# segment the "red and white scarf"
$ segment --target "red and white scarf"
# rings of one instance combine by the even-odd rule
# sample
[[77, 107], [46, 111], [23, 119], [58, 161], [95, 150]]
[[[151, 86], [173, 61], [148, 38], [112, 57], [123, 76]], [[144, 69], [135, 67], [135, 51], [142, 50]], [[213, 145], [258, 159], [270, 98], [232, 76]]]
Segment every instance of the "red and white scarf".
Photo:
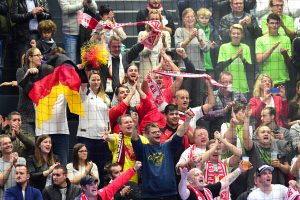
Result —
[[[83, 193], [81, 193], [81, 197], [80, 200], [88, 200], [85, 194]], [[95, 198], [95, 200], [98, 200], [98, 194]]]
[[124, 136], [123, 132], [120, 132], [119, 135], [118, 145], [117, 152], [117, 163], [119, 163], [123, 170], [125, 160], [124, 141]]
[[188, 189], [189, 189], [195, 193], [196, 194], [197, 200], [213, 200], [213, 196], [210, 190], [206, 188], [204, 188], [204, 192], [205, 196], [197, 189], [194, 187], [190, 185], [189, 184]]
[[[211, 161], [206, 161], [205, 164], [205, 170], [206, 168], [204, 175], [205, 180], [207, 184], [213, 184], [223, 179], [227, 174], [227, 170], [225, 164], [221, 161], [219, 161], [217, 165], [218, 165], [218, 174], [215, 174], [214, 167]], [[229, 200], [229, 187], [226, 187], [226, 188], [220, 191], [220, 199], [225, 200]]]

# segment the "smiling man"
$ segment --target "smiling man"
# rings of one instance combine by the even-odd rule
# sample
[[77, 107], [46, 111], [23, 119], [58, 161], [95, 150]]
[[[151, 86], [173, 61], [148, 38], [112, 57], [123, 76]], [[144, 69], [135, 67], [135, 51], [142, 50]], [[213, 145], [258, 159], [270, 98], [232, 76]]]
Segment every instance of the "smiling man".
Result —
[[260, 183], [257, 188], [250, 193], [247, 199], [250, 200], [272, 200], [276, 199], [277, 200], [281, 200], [285, 199], [286, 196], [288, 191], [288, 188], [283, 185], [279, 184], [272, 184], [272, 173], [274, 170], [273, 166], [263, 165], [257, 169], [256, 173], [257, 181]]
[[[226, 176], [221, 180], [213, 184], [206, 184], [204, 180], [204, 174], [200, 169], [196, 168], [192, 168], [189, 172], [186, 167], [180, 170], [181, 174], [181, 180], [178, 187], [181, 199], [186, 200], [192, 200], [203, 199], [212, 200], [216, 197], [218, 197], [221, 190], [228, 187], [241, 173], [246, 171], [250, 169], [250, 164], [247, 169], [242, 167], [242, 162], [241, 162], [238, 168], [231, 173]], [[226, 199], [224, 198], [220, 197], [222, 198], [220, 199]]]
[[161, 132], [157, 124], [153, 123], [147, 124], [144, 135], [148, 138], [150, 144], [142, 144], [141, 140], [137, 133], [134, 133], [131, 140], [134, 151], [137, 157], [137, 160], [142, 161], [143, 165], [142, 176], [142, 199], [153, 200], [162, 199], [169, 200], [176, 199], [177, 195], [176, 182], [175, 175], [174, 166], [174, 162], [173, 157], [179, 145], [182, 145], [182, 140], [184, 135], [187, 131], [189, 126], [190, 120], [194, 117], [194, 113], [190, 109], [186, 111], [185, 116], [186, 118], [184, 123], [178, 127], [177, 131], [171, 139], [164, 143], [161, 143]]

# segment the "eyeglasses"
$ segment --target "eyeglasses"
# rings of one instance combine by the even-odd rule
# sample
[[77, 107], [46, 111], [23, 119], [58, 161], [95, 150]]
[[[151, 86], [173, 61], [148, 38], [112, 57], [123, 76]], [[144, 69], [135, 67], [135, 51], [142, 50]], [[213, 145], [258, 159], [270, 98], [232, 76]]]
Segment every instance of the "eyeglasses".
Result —
[[86, 150], [79, 150], [81, 151], [77, 151], [80, 153], [89, 152]]

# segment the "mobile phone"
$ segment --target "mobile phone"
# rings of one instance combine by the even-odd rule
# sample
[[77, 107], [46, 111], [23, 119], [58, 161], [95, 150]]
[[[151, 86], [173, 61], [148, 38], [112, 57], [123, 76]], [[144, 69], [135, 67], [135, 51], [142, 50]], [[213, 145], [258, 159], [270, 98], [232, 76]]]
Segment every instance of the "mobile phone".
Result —
[[270, 91], [270, 93], [279, 93], [280, 89], [279, 91], [279, 88], [271, 88]]

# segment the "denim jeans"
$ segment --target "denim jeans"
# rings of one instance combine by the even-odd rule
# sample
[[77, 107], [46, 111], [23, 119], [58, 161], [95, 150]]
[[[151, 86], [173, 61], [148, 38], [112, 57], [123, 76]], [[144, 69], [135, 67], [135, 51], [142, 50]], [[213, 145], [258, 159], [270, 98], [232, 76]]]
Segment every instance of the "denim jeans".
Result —
[[72, 35], [64, 34], [64, 48], [68, 57], [76, 64], [80, 63], [79, 62], [79, 36], [77, 35]]
[[78, 137], [78, 142], [81, 143], [85, 144], [88, 150], [88, 158], [97, 165], [99, 174], [100, 182], [99, 186], [100, 186], [101, 189], [104, 185], [105, 174], [104, 168], [105, 164], [110, 163], [111, 163], [112, 159], [112, 154], [110, 150], [109, 151], [108, 143], [103, 140], [91, 139], [82, 137]]
[[69, 135], [67, 134], [50, 134], [51, 139], [52, 141], [52, 145], [53, 151], [56, 156], [58, 156], [58, 158], [61, 164], [65, 166], [68, 162], [69, 144]]

